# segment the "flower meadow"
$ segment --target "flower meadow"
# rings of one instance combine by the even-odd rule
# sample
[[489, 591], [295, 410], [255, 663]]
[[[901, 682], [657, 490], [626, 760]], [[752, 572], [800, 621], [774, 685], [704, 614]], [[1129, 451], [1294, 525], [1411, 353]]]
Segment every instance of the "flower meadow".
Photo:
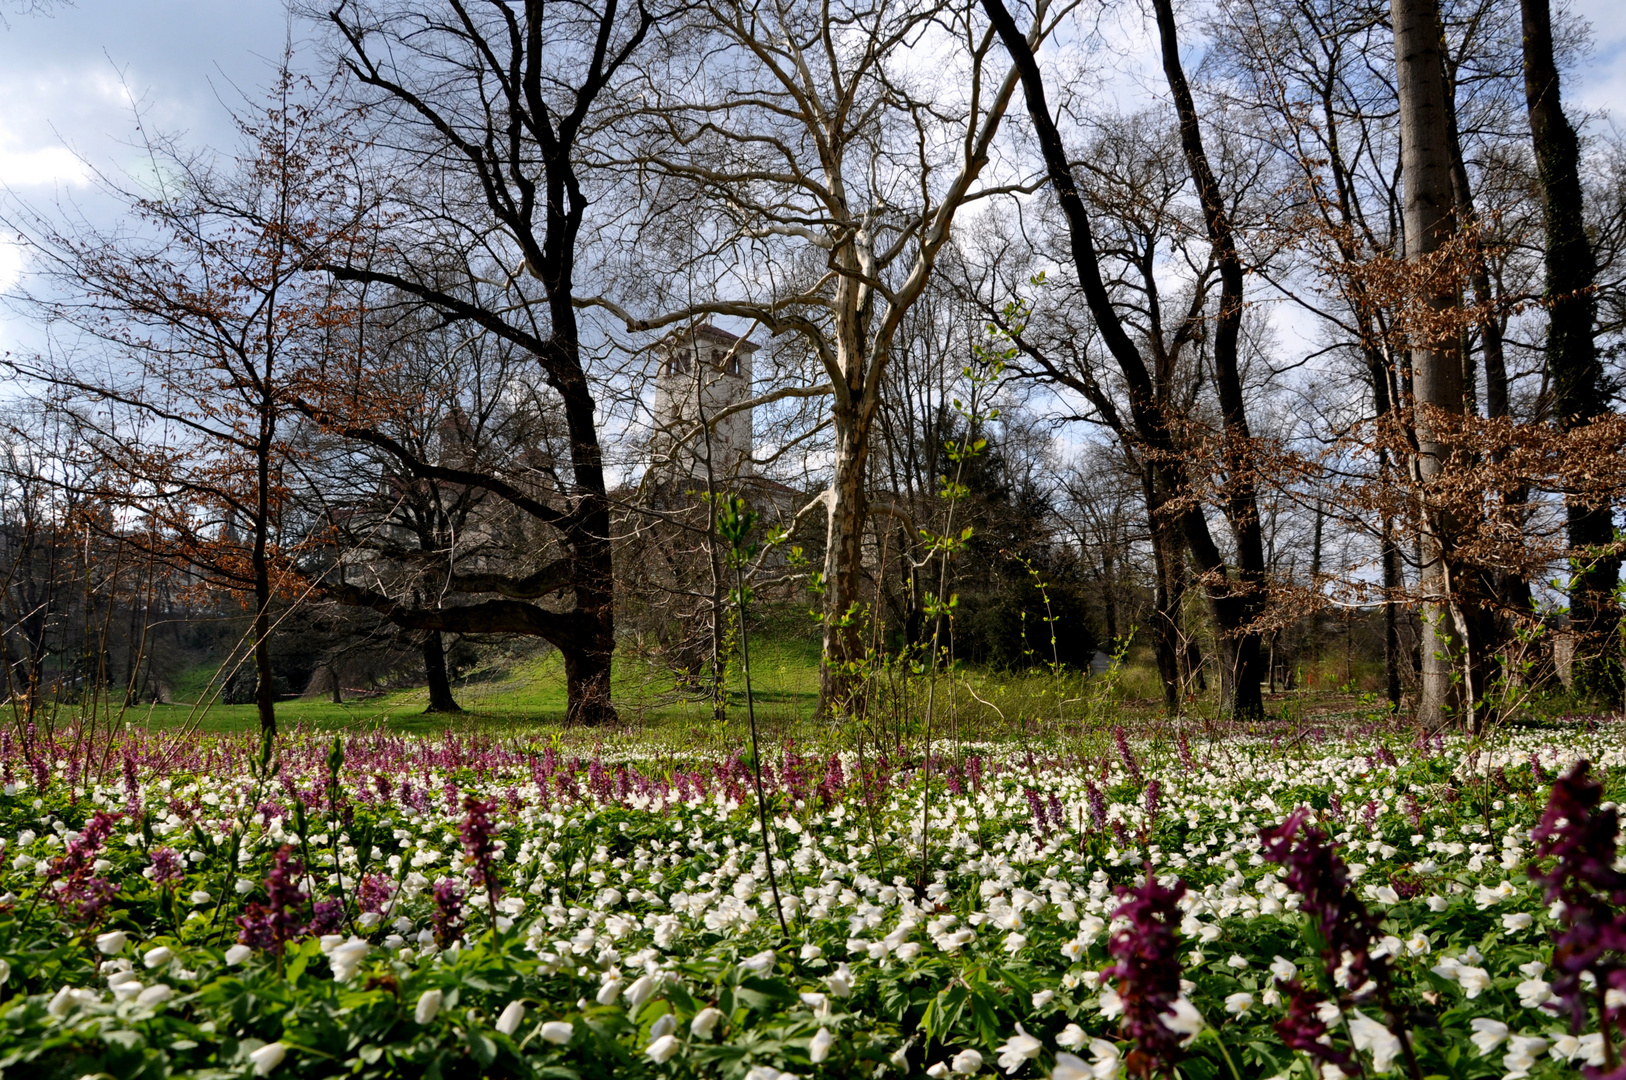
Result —
[[1004, 745], [962, 746], [951, 758], [778, 752], [755, 767], [742, 755], [709, 759], [632, 746], [574, 754], [559, 745], [464, 737], [214, 738], [178, 745], [151, 736], [92, 747], [30, 731], [0, 735], [0, 1073], [6, 1077], [600, 1077], [1120, 1077], [1622, 1077], [1620, 1025], [1626, 1014], [1626, 878], [1616, 857], [1621, 727], [1596, 718], [1479, 741], [1307, 732], [1295, 740], [1116, 737], [1105, 756]]

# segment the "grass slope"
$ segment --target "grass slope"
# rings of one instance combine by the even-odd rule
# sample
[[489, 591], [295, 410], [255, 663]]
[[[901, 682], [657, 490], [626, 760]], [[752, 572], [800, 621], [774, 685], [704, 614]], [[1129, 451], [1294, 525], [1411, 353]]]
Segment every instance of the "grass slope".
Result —
[[[427, 714], [428, 691], [420, 686], [336, 703], [318, 696], [284, 701], [277, 704], [278, 725], [326, 730], [381, 727], [408, 732], [439, 731], [449, 725], [477, 727], [487, 725], [552, 727], [563, 721], [566, 713], [565, 675], [559, 653], [553, 652], [480, 671], [454, 685], [454, 695], [465, 711], [463, 715]], [[811, 717], [817, 702], [819, 642], [812, 636], [805, 640], [753, 641], [752, 678], [758, 718], [770, 724], [791, 723]], [[713, 723], [711, 703], [696, 691], [681, 689], [665, 666], [629, 651], [616, 657], [612, 695], [623, 720], [635, 727], [655, 723], [683, 728]], [[177, 681], [174, 704], [134, 706], [123, 713], [124, 723], [163, 729], [194, 727], [203, 732], [230, 732], [254, 729], [259, 722], [253, 704], [227, 705], [211, 699], [213, 668], [196, 668]], [[743, 721], [743, 681], [736, 666], [729, 671], [731, 713]]]

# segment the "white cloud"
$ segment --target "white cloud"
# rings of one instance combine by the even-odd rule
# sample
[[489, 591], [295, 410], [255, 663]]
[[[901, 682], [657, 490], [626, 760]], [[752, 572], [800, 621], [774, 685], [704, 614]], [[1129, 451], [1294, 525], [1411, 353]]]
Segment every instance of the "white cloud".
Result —
[[17, 189], [63, 185], [82, 186], [89, 182], [89, 172], [81, 161], [65, 147], [49, 147], [34, 149], [18, 149], [0, 145], [0, 186]]
[[12, 243], [0, 242], [0, 292], [7, 290], [15, 284], [22, 270], [23, 262], [21, 249]]
[[92, 133], [129, 129], [131, 112], [128, 95], [103, 58], [73, 67], [54, 65], [38, 71], [16, 70], [0, 73], [0, 100], [8, 104], [0, 119], [0, 185], [19, 191], [60, 186], [84, 187], [90, 183], [91, 171], [72, 148]]

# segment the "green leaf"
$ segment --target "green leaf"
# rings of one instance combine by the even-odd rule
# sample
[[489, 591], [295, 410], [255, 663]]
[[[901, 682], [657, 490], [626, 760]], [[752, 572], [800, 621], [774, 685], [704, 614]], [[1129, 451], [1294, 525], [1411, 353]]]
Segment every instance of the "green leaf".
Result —
[[485, 1068], [489, 1068], [495, 1060], [497, 1052], [497, 1044], [490, 1038], [482, 1032], [471, 1027], [468, 1033], [468, 1043], [472, 1054], [478, 1063]]
[[990, 1047], [998, 1045], [1000, 1041], [1001, 1026], [994, 1006], [985, 995], [978, 993], [971, 997], [973, 1017], [980, 1037], [984, 1044]]
[[758, 1011], [772, 1011], [775, 1006], [790, 1007], [798, 1001], [797, 993], [784, 982], [751, 976], [742, 979], [736, 992], [738, 999], [748, 1007]]

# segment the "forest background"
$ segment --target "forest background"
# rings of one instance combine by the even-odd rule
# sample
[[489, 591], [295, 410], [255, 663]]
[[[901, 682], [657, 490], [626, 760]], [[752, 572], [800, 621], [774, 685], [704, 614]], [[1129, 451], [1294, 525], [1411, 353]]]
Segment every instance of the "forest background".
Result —
[[[785, 713], [915, 721], [944, 706], [1007, 722], [1086, 718], [1107, 692], [1168, 710], [1260, 716], [1310, 687], [1479, 727], [1543, 700], [1616, 704], [1622, 692], [1618, 607], [1625, 154], [1608, 114], [1617, 31], [1540, 4], [1235, 3], [1169, 7], [912, 3], [841, 8], [351, 3], [245, 15], [256, 51], [179, 93], [108, 54], [83, 67], [94, 7], [13, 6], [5, 41], [26, 63], [5, 165], [6, 461], [0, 511], [6, 697], [20, 724], [71, 713], [192, 723], [210, 700], [330, 720], [477, 703], [504, 716], [566, 713], [573, 722], [725, 713], [741, 682], [741, 627], [758, 636], [762, 688]], [[727, 416], [663, 413], [655, 385], [706, 325], [757, 345], [750, 386], [716, 411], [752, 413], [750, 455], [729, 459], [715, 439]], [[123, 107], [117, 152], [89, 134], [49, 144], [28, 116], [100, 117]], [[726, 373], [735, 347], [691, 369], [698, 384]], [[737, 495], [756, 528], [730, 534]]]

